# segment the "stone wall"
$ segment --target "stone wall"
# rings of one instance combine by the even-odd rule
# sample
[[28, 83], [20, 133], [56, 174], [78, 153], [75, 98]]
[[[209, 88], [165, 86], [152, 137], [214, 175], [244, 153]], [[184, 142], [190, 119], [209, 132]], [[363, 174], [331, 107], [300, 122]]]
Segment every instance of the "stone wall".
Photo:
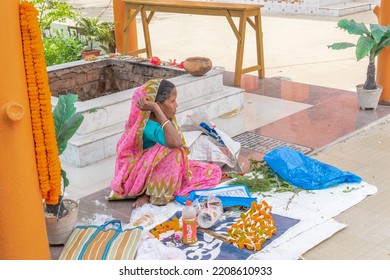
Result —
[[115, 59], [105, 59], [97, 61], [81, 61], [69, 63], [48, 67], [49, 85], [53, 96], [57, 96], [63, 94], [74, 93], [78, 95], [80, 101], [84, 101], [122, 91], [140, 86], [150, 79], [155, 78], [170, 78], [185, 74], [184, 70], [178, 68], [163, 66], [155, 67], [146, 62], [137, 62]]

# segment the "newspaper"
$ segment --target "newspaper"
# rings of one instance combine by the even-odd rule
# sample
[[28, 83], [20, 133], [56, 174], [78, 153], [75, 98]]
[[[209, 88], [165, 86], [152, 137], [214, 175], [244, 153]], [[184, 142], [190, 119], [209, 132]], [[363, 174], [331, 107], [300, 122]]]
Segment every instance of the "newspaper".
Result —
[[188, 159], [199, 161], [212, 162], [222, 167], [225, 164], [232, 168], [234, 168], [238, 163], [238, 158], [241, 146], [239, 142], [235, 141], [225, 133], [217, 128], [211, 121], [191, 116], [191, 120], [192, 124], [186, 126], [183, 130], [183, 135], [186, 141], [187, 146], [189, 147], [191, 152]]

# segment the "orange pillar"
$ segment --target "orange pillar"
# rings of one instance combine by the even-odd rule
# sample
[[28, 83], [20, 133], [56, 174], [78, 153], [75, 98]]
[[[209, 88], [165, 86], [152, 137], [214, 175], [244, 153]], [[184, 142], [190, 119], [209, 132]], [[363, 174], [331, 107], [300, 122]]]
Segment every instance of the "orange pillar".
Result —
[[[116, 45], [118, 53], [123, 54], [123, 50], [124, 34], [123, 30], [124, 28], [124, 23], [125, 3], [121, 0], [113, 0], [114, 17], [115, 35], [116, 41]], [[138, 48], [137, 32], [136, 25], [136, 20], [133, 20], [130, 24], [129, 29], [128, 27], [127, 32], [129, 32], [129, 51], [137, 50]], [[132, 9], [131, 12], [135, 12]]]
[[50, 259], [50, 253], [47, 236], [41, 195], [39, 187], [33, 139], [25, 74], [24, 67], [19, 19], [19, 0], [2, 1], [0, 12], [0, 43], [0, 52], [2, 56], [0, 63], [0, 182], [0, 259], [19, 260]]
[[[377, 64], [377, 80], [379, 85], [383, 86], [383, 90], [380, 99], [379, 104], [386, 105], [390, 105], [390, 47], [388, 47], [379, 54]], [[374, 12], [377, 16], [380, 24], [385, 26], [390, 25], [390, 0], [381, 0], [381, 5], [375, 7]]]

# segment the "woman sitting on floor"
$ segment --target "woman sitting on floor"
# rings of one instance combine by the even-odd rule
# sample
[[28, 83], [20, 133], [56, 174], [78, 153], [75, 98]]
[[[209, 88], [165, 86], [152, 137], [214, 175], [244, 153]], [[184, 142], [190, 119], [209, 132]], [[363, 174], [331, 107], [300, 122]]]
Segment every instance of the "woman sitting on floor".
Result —
[[117, 146], [117, 156], [115, 174], [110, 186], [113, 191], [122, 196], [134, 196], [138, 197], [132, 206], [139, 207], [149, 202], [155, 205], [164, 205], [173, 200], [175, 195], [183, 196], [196, 189], [207, 189], [215, 187], [220, 182], [222, 174], [221, 169], [217, 165], [194, 161], [188, 159], [189, 148], [185, 147], [185, 142], [175, 117], [176, 110], [178, 106], [176, 102], [177, 92], [175, 86], [167, 80], [155, 79], [149, 81], [135, 91], [133, 96], [130, 115], [125, 127], [125, 131], [119, 140]]

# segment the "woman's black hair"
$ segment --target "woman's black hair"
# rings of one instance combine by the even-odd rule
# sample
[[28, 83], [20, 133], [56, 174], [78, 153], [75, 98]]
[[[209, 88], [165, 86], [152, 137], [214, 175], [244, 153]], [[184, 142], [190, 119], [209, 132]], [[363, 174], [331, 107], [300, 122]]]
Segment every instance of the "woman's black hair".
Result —
[[159, 102], [162, 103], [167, 99], [169, 98], [172, 91], [175, 87], [175, 85], [171, 82], [167, 80], [163, 79], [160, 84], [158, 90], [155, 100], [155, 102]]

